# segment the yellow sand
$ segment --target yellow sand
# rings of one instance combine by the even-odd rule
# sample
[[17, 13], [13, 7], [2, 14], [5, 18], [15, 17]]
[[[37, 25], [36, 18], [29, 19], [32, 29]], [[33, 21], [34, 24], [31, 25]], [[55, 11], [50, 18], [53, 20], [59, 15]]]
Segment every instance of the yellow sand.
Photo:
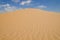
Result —
[[9, 14], [9, 12], [4, 14], [0, 14], [0, 40], [60, 40], [60, 14], [59, 13], [44, 11], [43, 10], [28, 8], [30, 9], [18, 10], [14, 12], [10, 12]]

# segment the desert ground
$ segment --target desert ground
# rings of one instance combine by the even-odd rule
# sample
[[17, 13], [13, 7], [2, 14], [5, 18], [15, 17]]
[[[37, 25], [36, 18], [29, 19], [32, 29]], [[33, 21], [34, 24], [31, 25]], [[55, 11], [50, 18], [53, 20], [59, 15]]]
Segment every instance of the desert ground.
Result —
[[18, 10], [14, 12], [9, 12], [2, 14], [0, 14], [0, 40], [60, 40], [60, 13], [52, 12], [42, 10], [38, 9], [29, 8], [29, 9]]

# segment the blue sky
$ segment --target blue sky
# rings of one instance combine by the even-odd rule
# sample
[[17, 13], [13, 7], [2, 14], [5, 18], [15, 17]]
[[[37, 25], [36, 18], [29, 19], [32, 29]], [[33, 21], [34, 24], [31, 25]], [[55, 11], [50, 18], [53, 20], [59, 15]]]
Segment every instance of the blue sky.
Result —
[[5, 12], [12, 11], [20, 9], [29, 8], [36, 8], [45, 10], [50, 11], [56, 12], [60, 12], [60, 0], [0, 0], [0, 12]]

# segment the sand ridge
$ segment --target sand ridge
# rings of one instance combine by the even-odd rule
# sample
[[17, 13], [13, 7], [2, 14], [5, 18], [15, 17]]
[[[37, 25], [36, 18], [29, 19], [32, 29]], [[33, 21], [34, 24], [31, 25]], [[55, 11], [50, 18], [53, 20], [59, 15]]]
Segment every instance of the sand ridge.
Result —
[[45, 11], [36, 9], [27, 9], [23, 10], [19, 10], [15, 12], [8, 13], [4, 14], [0, 14], [0, 40], [60, 40], [60, 14], [52, 12]]

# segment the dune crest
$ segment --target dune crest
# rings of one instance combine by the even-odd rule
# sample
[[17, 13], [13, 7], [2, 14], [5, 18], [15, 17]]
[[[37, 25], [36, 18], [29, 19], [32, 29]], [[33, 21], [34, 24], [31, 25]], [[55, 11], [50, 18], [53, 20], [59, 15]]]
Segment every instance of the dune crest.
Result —
[[9, 12], [4, 14], [0, 14], [0, 40], [60, 40], [60, 14], [52, 12], [45, 11], [37, 9], [35, 9], [29, 8], [31, 9], [18, 10], [14, 12], [10, 12], [9, 14]]

